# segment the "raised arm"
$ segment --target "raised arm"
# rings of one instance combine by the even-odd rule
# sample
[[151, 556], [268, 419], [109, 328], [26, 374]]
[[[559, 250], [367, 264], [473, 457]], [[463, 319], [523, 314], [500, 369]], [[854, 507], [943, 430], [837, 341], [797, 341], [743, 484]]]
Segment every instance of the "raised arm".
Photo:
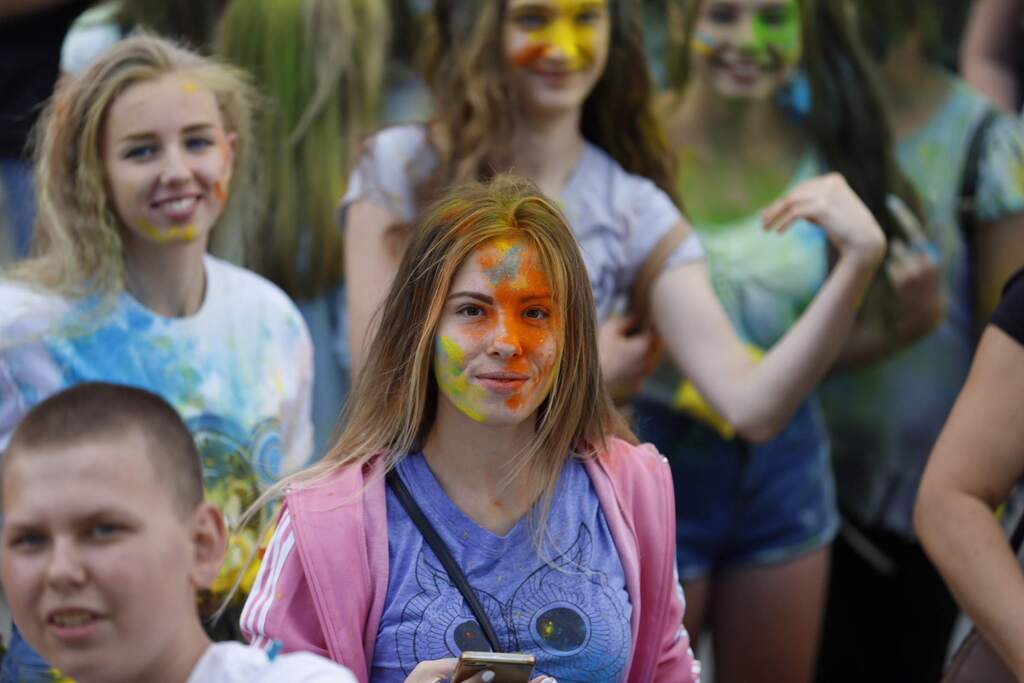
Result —
[[860, 303], [883, 256], [886, 242], [877, 222], [841, 176], [832, 174], [803, 182], [763, 213], [767, 230], [783, 231], [801, 217], [821, 226], [840, 255], [824, 285], [800, 319], [759, 362], [754, 361], [736, 335], [713, 290], [702, 262], [683, 265], [660, 274], [652, 290], [653, 319], [674, 361], [713, 406], [744, 438], [754, 441], [768, 440], [778, 433], [831, 365], [844, 343]]
[[352, 376], [355, 377], [365, 360], [368, 344], [376, 330], [375, 316], [393, 281], [400, 259], [397, 248], [392, 247], [391, 228], [400, 224], [401, 219], [391, 211], [365, 199], [354, 202], [346, 211], [344, 248], [350, 346], [352, 363]]
[[1024, 405], [1024, 347], [996, 326], [989, 326], [983, 335], [972, 369], [931, 455], [919, 491], [914, 518], [915, 528], [923, 545], [959, 603], [1020, 680], [1024, 680], [1024, 575], [993, 512], [1024, 473], [1024, 422], [1020, 408]]

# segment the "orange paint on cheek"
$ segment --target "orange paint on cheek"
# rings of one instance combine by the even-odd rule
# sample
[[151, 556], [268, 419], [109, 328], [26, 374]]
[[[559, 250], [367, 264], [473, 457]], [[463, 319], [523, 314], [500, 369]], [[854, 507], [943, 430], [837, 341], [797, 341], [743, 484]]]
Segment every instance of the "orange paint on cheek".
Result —
[[227, 192], [224, 181], [217, 180], [213, 186], [213, 193], [216, 200], [222, 205], [226, 204], [227, 196]]
[[516, 66], [521, 67], [526, 67], [543, 58], [550, 48], [549, 44], [543, 43], [532, 43], [517, 51], [513, 56], [513, 61]]

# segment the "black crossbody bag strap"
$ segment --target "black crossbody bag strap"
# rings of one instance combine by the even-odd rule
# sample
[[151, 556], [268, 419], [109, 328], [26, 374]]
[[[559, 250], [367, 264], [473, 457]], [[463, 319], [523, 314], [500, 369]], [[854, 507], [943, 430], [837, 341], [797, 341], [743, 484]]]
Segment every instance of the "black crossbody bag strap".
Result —
[[962, 168], [959, 199], [958, 218], [965, 242], [970, 246], [973, 241], [976, 224], [976, 197], [977, 193], [981, 158], [983, 153], [986, 136], [989, 130], [999, 117], [999, 112], [991, 107], [981, 118], [976, 125], [971, 137]]
[[1021, 550], [1022, 543], [1024, 545], [1024, 515], [1022, 515], [1017, 524], [1010, 538], [1010, 543], [1015, 555]]
[[493, 652], [502, 652], [496, 633], [482, 606], [463, 573], [446, 546], [411, 495], [397, 471], [391, 470], [386, 476], [387, 483], [396, 496], [410, 518], [443, 566], [449, 577], [461, 594], [483, 632]]

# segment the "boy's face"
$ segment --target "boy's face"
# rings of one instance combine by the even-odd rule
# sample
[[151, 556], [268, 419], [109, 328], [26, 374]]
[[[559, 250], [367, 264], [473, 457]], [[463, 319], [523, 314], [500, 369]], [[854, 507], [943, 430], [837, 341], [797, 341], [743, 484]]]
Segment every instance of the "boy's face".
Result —
[[145, 680], [151, 667], [160, 666], [198, 627], [194, 591], [214, 578], [222, 556], [224, 530], [217, 511], [205, 503], [186, 516], [176, 505], [172, 485], [157, 481], [157, 472], [144, 452], [148, 444], [135, 429], [120, 435], [88, 441], [45, 453], [19, 453], [9, 464], [3, 476], [3, 525], [0, 534], [0, 575], [15, 620], [24, 637], [51, 664], [77, 680]]

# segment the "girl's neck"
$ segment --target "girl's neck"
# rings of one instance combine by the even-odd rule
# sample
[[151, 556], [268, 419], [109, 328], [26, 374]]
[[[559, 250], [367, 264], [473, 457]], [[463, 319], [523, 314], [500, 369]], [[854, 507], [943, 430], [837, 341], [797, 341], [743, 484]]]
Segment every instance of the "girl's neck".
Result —
[[500, 427], [477, 423], [460, 412], [443, 397], [439, 397], [437, 415], [433, 425], [423, 444], [423, 454], [440, 485], [453, 503], [478, 524], [498, 535], [504, 535], [526, 514], [541, 492], [528, 486], [526, 476], [509, 481], [508, 477], [512, 466], [530, 442], [534, 433], [532, 417], [516, 425]]
[[883, 102], [895, 135], [900, 138], [913, 133], [926, 123], [949, 94], [953, 82], [944, 70], [929, 62], [925, 55], [924, 41], [920, 31], [912, 30], [890, 49], [882, 68]]
[[559, 196], [577, 164], [583, 151], [585, 142], [580, 130], [581, 112], [577, 110], [556, 116], [542, 117], [519, 117], [511, 141], [512, 167], [514, 171], [533, 180], [543, 193], [551, 197]]
[[770, 98], [753, 101], [733, 101], [706, 90], [708, 88], [693, 84], [668, 118], [672, 146], [677, 148], [683, 144], [700, 146], [712, 152], [734, 158], [758, 156], [768, 148], [777, 149], [780, 142], [790, 138], [794, 127], [785, 112]]
[[157, 315], [173, 318], [187, 317], [196, 313], [202, 305], [206, 290], [206, 276], [203, 258], [206, 248], [206, 239], [200, 239], [184, 244], [158, 245], [137, 238], [125, 240], [125, 289], [142, 305]]

